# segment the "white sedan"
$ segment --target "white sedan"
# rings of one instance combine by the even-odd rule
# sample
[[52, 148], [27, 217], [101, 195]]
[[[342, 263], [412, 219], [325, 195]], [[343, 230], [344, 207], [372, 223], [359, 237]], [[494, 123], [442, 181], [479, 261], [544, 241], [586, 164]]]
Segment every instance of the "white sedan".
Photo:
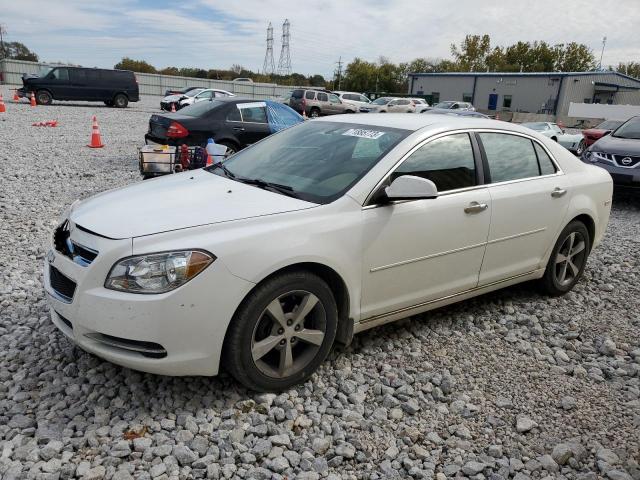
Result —
[[583, 136], [581, 133], [575, 134], [566, 133], [560, 126], [552, 122], [528, 122], [521, 125], [531, 129], [557, 142], [564, 147], [579, 156], [583, 153], [584, 149]]
[[556, 143], [528, 129], [498, 121], [442, 115], [411, 115], [386, 113], [328, 117], [306, 122], [268, 137], [219, 164], [110, 191], [72, 205], [63, 215], [44, 265], [45, 288], [54, 324], [81, 348], [125, 367], [167, 375], [216, 375], [224, 367], [242, 383], [255, 390], [280, 390], [306, 380], [326, 357], [334, 342], [349, 343], [354, 333], [524, 281], [538, 280], [549, 295], [561, 295], [572, 289], [583, 273], [589, 253], [602, 240], [610, 212], [613, 182], [606, 170], [583, 163]]
[[170, 95], [163, 98], [161, 102], [161, 109], [169, 111], [172, 105], [177, 110], [185, 106], [194, 104], [201, 101], [210, 100], [214, 98], [227, 97], [232, 97], [236, 95], [225, 90], [217, 89], [210, 89], [198, 88], [189, 91], [183, 94]]

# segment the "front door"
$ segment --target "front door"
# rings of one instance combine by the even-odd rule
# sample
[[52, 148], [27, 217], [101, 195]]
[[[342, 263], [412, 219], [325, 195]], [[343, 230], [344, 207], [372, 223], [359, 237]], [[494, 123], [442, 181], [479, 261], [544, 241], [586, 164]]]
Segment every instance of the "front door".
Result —
[[400, 202], [385, 205], [367, 206], [363, 211], [364, 239], [361, 312], [364, 319], [415, 305], [474, 288], [477, 284], [491, 218], [490, 196], [487, 188], [477, 185], [474, 153], [470, 136], [466, 133], [443, 136], [429, 141], [411, 153], [391, 175], [388, 182], [402, 175], [415, 175], [429, 179], [435, 183], [440, 194], [438, 198]]
[[483, 285], [533, 271], [545, 267], [544, 260], [547, 252], [552, 248], [563, 225], [571, 195], [566, 175], [560, 173], [541, 144], [526, 137], [502, 133], [478, 133], [487, 160], [491, 184], [488, 185], [492, 203], [492, 219], [485, 256], [482, 267], [479, 284]]
[[489, 95], [488, 106], [488, 110], [496, 111], [498, 99], [498, 94], [491, 94]]

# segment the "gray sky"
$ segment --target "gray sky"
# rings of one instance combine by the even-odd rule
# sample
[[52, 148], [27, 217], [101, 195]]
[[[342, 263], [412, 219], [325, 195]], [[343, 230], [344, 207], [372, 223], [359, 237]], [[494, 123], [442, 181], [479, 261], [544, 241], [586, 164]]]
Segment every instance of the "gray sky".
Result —
[[640, 61], [640, 0], [385, 0], [330, 0], [307, 2], [288, 0], [237, 0], [233, 2], [218, 0], [54, 0], [0, 0], [0, 21], [8, 30], [8, 41], [21, 41], [37, 53], [43, 61], [63, 61], [90, 66], [111, 67], [124, 56], [145, 60], [160, 68], [168, 66], [211, 68], [227, 68], [236, 62], [252, 70], [261, 70], [266, 44], [266, 28], [270, 21], [274, 27], [274, 56], [276, 64], [280, 53], [281, 25], [286, 17], [291, 21], [291, 58], [294, 71], [308, 74], [319, 73], [330, 77], [339, 57], [348, 62], [357, 56], [374, 62], [381, 54], [395, 62], [408, 61], [417, 57], [437, 58], [449, 56], [449, 44], [460, 42], [466, 34], [490, 34], [493, 45], [504, 45], [520, 40], [527, 41], [542, 40], [552, 44], [574, 41], [587, 44], [599, 58], [602, 36], [608, 36], [603, 65], [615, 65], [621, 61]]

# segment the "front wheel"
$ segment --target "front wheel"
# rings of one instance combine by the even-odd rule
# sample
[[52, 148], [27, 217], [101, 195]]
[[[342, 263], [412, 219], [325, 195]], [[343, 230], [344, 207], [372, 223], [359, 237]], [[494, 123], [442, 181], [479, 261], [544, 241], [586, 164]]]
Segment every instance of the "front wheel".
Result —
[[273, 277], [257, 287], [242, 303], [233, 318], [226, 337], [223, 354], [224, 367], [240, 382], [251, 389], [259, 391], [276, 391], [285, 389], [307, 380], [327, 356], [335, 338], [338, 320], [336, 301], [328, 285], [318, 276], [306, 271], [295, 271]]
[[576, 154], [579, 158], [584, 152], [585, 148], [585, 144], [584, 140], [581, 140], [578, 145], [576, 149]]
[[36, 98], [37, 104], [42, 105], [50, 105], [52, 102], [52, 96], [49, 92], [45, 90], [41, 90], [36, 93]]
[[560, 296], [570, 291], [580, 279], [583, 273], [591, 247], [591, 241], [589, 233], [585, 225], [579, 221], [573, 221], [564, 228], [557, 241], [552, 252], [546, 268], [545, 273], [541, 280], [542, 287], [550, 296]]

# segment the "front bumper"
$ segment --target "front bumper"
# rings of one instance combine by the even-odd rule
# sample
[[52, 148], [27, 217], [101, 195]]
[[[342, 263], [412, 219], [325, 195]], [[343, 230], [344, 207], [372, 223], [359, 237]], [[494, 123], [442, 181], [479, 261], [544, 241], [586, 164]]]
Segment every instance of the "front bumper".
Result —
[[640, 188], [640, 167], [637, 166], [633, 168], [622, 167], [602, 161], [594, 162], [588, 161], [583, 154], [582, 160], [583, 162], [600, 167], [608, 171], [612, 178], [614, 185], [618, 186]]
[[[155, 295], [133, 294], [104, 289], [104, 281], [113, 264], [121, 258], [132, 255], [132, 239], [113, 240], [93, 235], [73, 228], [71, 238], [74, 242], [99, 252], [91, 264], [82, 266], [52, 248], [44, 263], [44, 286], [53, 322], [62, 333], [83, 349], [118, 365], [146, 372], [167, 375], [217, 375], [224, 337], [228, 324], [240, 302], [254, 285], [230, 274], [219, 258], [199, 275], [183, 286], [168, 293]], [[71, 299], [58, 293], [52, 285], [52, 268], [77, 285]]]

